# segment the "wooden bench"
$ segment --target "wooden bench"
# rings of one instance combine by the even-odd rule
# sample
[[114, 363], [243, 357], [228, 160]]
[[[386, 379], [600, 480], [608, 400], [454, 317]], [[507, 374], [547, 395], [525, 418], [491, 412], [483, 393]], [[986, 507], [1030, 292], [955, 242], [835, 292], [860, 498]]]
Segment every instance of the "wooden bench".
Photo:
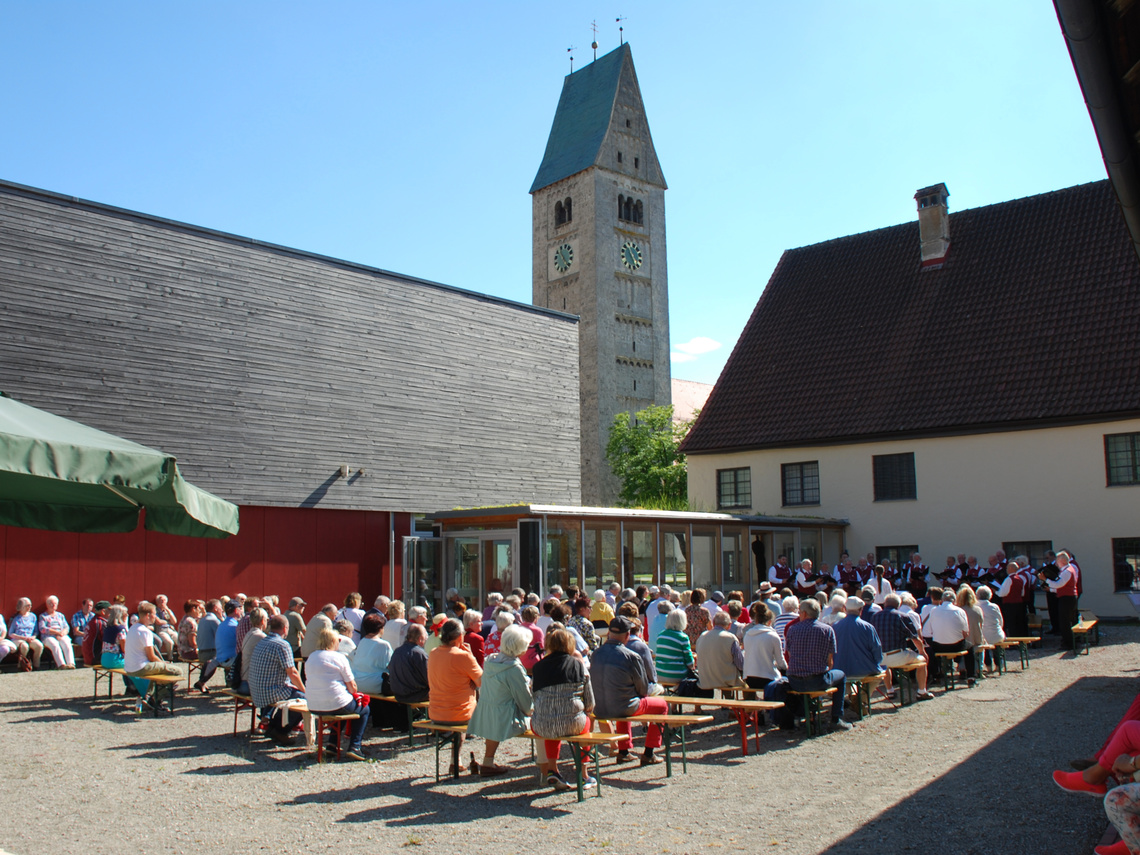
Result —
[[1089, 631], [1095, 631], [1095, 643], [1099, 645], [1099, 622], [1096, 616], [1091, 614], [1081, 614], [1081, 619], [1071, 630], [1073, 637], [1073, 653], [1079, 655], [1082, 642], [1085, 655], [1089, 655]]
[[[588, 763], [585, 757], [585, 749], [593, 747], [594, 776], [596, 783], [596, 795], [601, 798], [602, 780], [600, 772], [599, 753], [597, 749], [603, 746], [615, 747], [627, 737], [622, 734], [591, 732], [583, 734], [559, 738], [559, 741], [569, 743], [575, 764], [577, 796], [578, 803], [584, 801], [585, 779], [588, 773]], [[530, 739], [534, 745], [546, 741], [546, 737], [539, 736], [528, 730], [520, 737]]]
[[414, 747], [414, 735], [413, 724], [415, 720], [416, 711], [428, 709], [430, 702], [426, 701], [405, 703], [397, 700], [394, 696], [388, 695], [374, 696], [374, 699], [389, 703], [396, 704], [405, 707], [407, 714], [409, 745]]
[[445, 745], [450, 745], [452, 758], [451, 773], [457, 780], [460, 776], [460, 763], [459, 756], [460, 736], [465, 735], [467, 731], [467, 725], [447, 725], [429, 721], [416, 721], [412, 725], [435, 735], [435, 777], [437, 784], [440, 780], [439, 765], [439, 756], [441, 748]]
[[883, 682], [885, 677], [881, 674], [858, 677], [849, 677], [846, 682], [847, 686], [854, 689], [853, 695], [856, 701], [856, 711], [859, 721], [863, 720], [865, 711], [866, 716], [871, 716], [871, 696], [877, 686]]
[[107, 684], [107, 698], [110, 699], [113, 695], [113, 688], [114, 676], [117, 674], [124, 677], [125, 683], [125, 671], [121, 668], [108, 669], [100, 664], [96, 664], [92, 666], [94, 678], [94, 691], [93, 698], [98, 700], [99, 694], [99, 683], [105, 681]]
[[1029, 667], [1029, 654], [1028, 645], [1035, 643], [1040, 642], [1041, 636], [1015, 637], [1007, 636], [1005, 640], [999, 644], [1006, 649], [1016, 646], [1018, 649], [1021, 669], [1023, 670]]
[[153, 687], [152, 693], [154, 700], [152, 707], [153, 716], [157, 718], [162, 707], [164, 696], [167, 703], [166, 711], [173, 717], [175, 710], [175, 688], [181, 681], [181, 675], [156, 674], [145, 677], [137, 677], [132, 679], [149, 681]]
[[788, 690], [786, 695], [789, 699], [793, 696], [799, 696], [803, 698], [805, 722], [808, 738], [813, 736], [813, 724], [817, 733], [823, 732], [819, 717], [823, 711], [822, 704], [823, 698], [835, 694], [839, 689], [833, 686], [825, 690], [799, 691]]
[[940, 668], [941, 680], [944, 690], [950, 691], [956, 689], [956, 671], [955, 664], [961, 658], [964, 668], [965, 656], [969, 654], [969, 651], [964, 651], [942, 652], [938, 652], [933, 655], [940, 661]]
[[183, 664], [187, 665], [187, 681], [186, 690], [188, 694], [192, 686], [191, 682], [194, 674], [196, 671], [200, 673], [202, 670], [202, 664], [196, 659], [192, 660], [184, 658], [180, 656], [179, 661]]
[[687, 705], [718, 708], [727, 710], [735, 717], [740, 727], [741, 736], [742, 756], [748, 756], [748, 743], [747, 726], [749, 722], [753, 724], [757, 751], [760, 751], [760, 716], [763, 712], [776, 710], [785, 707], [782, 702], [755, 700], [747, 700], [726, 698], [714, 699], [666, 695], [662, 698], [669, 704], [679, 706]]
[[248, 708], [251, 713], [251, 722], [249, 731], [249, 735], [253, 735], [256, 731], [257, 708], [254, 704], [250, 695], [243, 695], [229, 688], [224, 688], [219, 693], [233, 699], [235, 704], [234, 711], [234, 720], [233, 735], [238, 735], [238, 717], [241, 710]]
[[312, 732], [316, 743], [317, 758], [318, 764], [323, 763], [323, 752], [326, 730], [329, 734], [336, 733], [336, 760], [340, 759], [342, 755], [342, 738], [347, 728], [347, 722], [359, 720], [360, 715], [356, 713], [348, 714], [322, 714], [309, 712], [307, 704], [304, 711], [308, 719], [315, 722], [315, 730], [311, 724], [306, 724], [306, 734]]
[[917, 698], [917, 690], [916, 681], [913, 675], [923, 663], [921, 660], [907, 664], [890, 668], [892, 679], [898, 687], [899, 706], [908, 706], [915, 703]]
[[[683, 772], [687, 774], [687, 748], [685, 727], [712, 722], [714, 717], [706, 715], [646, 714], [620, 718], [602, 719], [595, 719], [616, 724], [626, 722], [631, 723], [656, 724], [661, 727], [666, 769], [666, 777], [672, 777], [671, 747], [674, 741], [680, 740]], [[703, 703], [710, 699], [697, 699]]]

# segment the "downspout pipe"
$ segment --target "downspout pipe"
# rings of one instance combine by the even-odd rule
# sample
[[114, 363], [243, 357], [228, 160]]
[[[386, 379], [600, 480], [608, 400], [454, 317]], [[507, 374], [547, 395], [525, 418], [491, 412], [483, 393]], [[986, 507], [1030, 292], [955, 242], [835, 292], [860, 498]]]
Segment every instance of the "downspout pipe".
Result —
[[1136, 253], [1140, 259], [1140, 177], [1135, 146], [1128, 133], [1117, 94], [1118, 81], [1109, 61], [1109, 38], [1102, 19], [1104, 4], [1094, 0], [1054, 0], [1055, 7], [1084, 99], [1096, 134], [1108, 175], [1115, 192]]

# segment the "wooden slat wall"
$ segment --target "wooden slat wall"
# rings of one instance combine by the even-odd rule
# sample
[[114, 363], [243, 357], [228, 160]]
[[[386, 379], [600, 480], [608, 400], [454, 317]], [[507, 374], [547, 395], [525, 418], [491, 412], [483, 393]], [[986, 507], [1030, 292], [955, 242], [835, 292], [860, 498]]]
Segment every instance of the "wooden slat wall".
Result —
[[[574, 504], [580, 500], [577, 327], [573, 320], [476, 295], [0, 182], [0, 389], [28, 403], [175, 454], [188, 480], [243, 505], [421, 511], [522, 501]], [[341, 463], [368, 470], [364, 478], [338, 478]]]

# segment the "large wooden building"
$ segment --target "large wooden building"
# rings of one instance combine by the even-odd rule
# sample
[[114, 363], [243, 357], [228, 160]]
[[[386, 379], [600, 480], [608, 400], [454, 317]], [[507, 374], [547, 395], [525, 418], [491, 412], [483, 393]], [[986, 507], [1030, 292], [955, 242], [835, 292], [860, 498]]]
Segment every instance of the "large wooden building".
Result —
[[200, 540], [138, 532], [128, 535], [66, 534], [0, 527], [0, 612], [8, 612], [19, 596], [29, 596], [37, 608], [52, 593], [71, 611], [82, 597], [126, 596], [129, 602], [166, 592], [177, 604], [183, 597], [243, 593], [340, 600], [349, 591], [401, 594], [403, 538], [413, 530], [415, 515], [454, 507], [532, 502], [579, 503], [578, 320], [569, 314], [512, 302], [326, 257], [0, 181], [0, 390], [29, 404], [171, 453], [192, 482], [240, 505], [240, 534], [225, 540]]

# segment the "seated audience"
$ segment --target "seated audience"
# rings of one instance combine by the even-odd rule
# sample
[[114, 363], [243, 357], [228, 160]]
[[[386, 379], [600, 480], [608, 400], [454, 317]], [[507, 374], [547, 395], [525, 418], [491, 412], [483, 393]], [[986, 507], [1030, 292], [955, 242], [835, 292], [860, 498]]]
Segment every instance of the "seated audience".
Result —
[[759, 601], [750, 605], [750, 614], [752, 621], [744, 635], [743, 651], [744, 655], [744, 665], [742, 672], [746, 685], [753, 689], [765, 689], [771, 682], [782, 679], [782, 673], [787, 667], [780, 638], [772, 626], [775, 616], [765, 602]]
[[833, 666], [844, 673], [847, 679], [877, 675], [883, 672], [882, 662], [883, 652], [879, 637], [873, 625], [861, 617], [864, 601], [858, 597], [850, 597], [846, 603], [846, 616], [832, 625], [836, 638], [837, 649]]
[[[931, 633], [931, 675], [934, 680], [940, 679], [943, 664], [935, 654], [942, 652], [955, 652], [967, 650], [970, 633], [969, 621], [965, 612], [954, 604], [955, 596], [953, 590], [945, 589], [942, 594], [942, 603], [930, 610], [923, 627], [929, 626]], [[973, 678], [973, 656], [966, 656], [966, 673], [969, 678]], [[952, 663], [945, 667], [954, 667]]]
[[17, 643], [7, 638], [7, 627], [3, 615], [0, 613], [0, 660], [3, 660], [17, 651]]
[[491, 592], [486, 597], [487, 604], [482, 613], [482, 622], [492, 622], [495, 611], [503, 602], [503, 595], [498, 592]]
[[294, 743], [293, 732], [301, 720], [301, 712], [288, 710], [286, 704], [291, 700], [305, 698], [304, 687], [289, 645], [285, 638], [288, 631], [288, 620], [282, 615], [276, 615], [269, 620], [267, 637], [259, 641], [252, 653], [248, 679], [250, 692], [253, 702], [263, 715], [270, 717], [264, 734], [279, 745], [288, 746]]
[[393, 652], [391, 647], [382, 637], [384, 622], [383, 616], [369, 611], [362, 620], [361, 627], [362, 638], [349, 660], [360, 692], [374, 696], [385, 694], [382, 688], [383, 676], [387, 671]]
[[39, 616], [38, 631], [42, 645], [51, 652], [57, 666], [61, 669], [75, 669], [73, 645], [67, 620], [58, 610], [58, 597], [48, 596], [45, 611]]
[[887, 669], [886, 680], [890, 688], [890, 669], [918, 664], [915, 674], [918, 689], [917, 700], [931, 700], [934, 696], [927, 690], [928, 670], [925, 654], [925, 645], [918, 627], [899, 610], [901, 603], [900, 594], [893, 592], [885, 597], [882, 609], [871, 617], [870, 623], [874, 626], [884, 649], [882, 664]]
[[237, 653], [237, 629], [239, 621], [239, 612], [242, 606], [236, 599], [226, 603], [224, 607], [224, 618], [218, 627], [215, 634], [216, 658], [220, 666], [228, 670], [232, 665]]
[[[786, 644], [788, 664], [788, 690], [793, 692], [820, 691], [833, 687], [838, 690], [832, 695], [831, 722], [833, 730], [851, 730], [851, 725], [842, 718], [846, 690], [845, 673], [833, 667], [836, 648], [835, 630], [818, 620], [820, 609], [818, 602], [811, 597], [800, 602], [799, 621], [787, 627]], [[794, 703], [788, 703], [784, 709], [783, 727], [788, 728], [794, 724]]]
[[212, 598], [205, 603], [205, 614], [198, 622], [198, 629], [197, 640], [199, 653], [198, 658], [200, 669], [198, 681], [194, 684], [194, 688], [201, 693], [209, 693], [206, 685], [212, 677], [218, 666], [218, 662], [216, 646], [216, 633], [221, 624], [223, 616], [223, 607], [219, 599]]
[[338, 652], [346, 656], [350, 656], [355, 650], [356, 646], [353, 637], [356, 632], [356, 630], [350, 620], [339, 618], [334, 621], [333, 628], [339, 637], [338, 648]]
[[[571, 785], [559, 773], [558, 762], [562, 738], [590, 732], [591, 722], [587, 714], [593, 710], [594, 700], [590, 683], [581, 657], [575, 655], [573, 640], [567, 630], [554, 628], [545, 635], [545, 656], [535, 664], [533, 675], [533, 715], [531, 721], [532, 731], [545, 740], [541, 749], [536, 751], [537, 764], [548, 785], [556, 790], [569, 790]], [[594, 779], [588, 776], [585, 783], [587, 787], [596, 785]]]
[[567, 626], [575, 630], [583, 639], [591, 652], [597, 649], [600, 640], [590, 619], [591, 603], [589, 599], [584, 596], [572, 601], [572, 613], [568, 620]]
[[659, 679], [673, 682], [682, 680], [688, 675], [695, 662], [688, 634], [686, 633], [687, 619], [685, 611], [680, 609], [673, 609], [665, 617], [665, 627], [658, 636], [655, 663]]
[[301, 646], [301, 656], [306, 659], [317, 650], [321, 629], [332, 629], [338, 610], [334, 603], [327, 603], [320, 610], [309, 622], [305, 630]]
[[394, 600], [389, 603], [386, 616], [387, 620], [383, 630], [383, 639], [389, 643], [394, 651], [404, 644], [408, 623], [405, 617], [405, 607], [402, 601]]
[[675, 609], [671, 602], [663, 600], [658, 600], [650, 604], [645, 614], [648, 624], [648, 643], [652, 651], [656, 652], [658, 641], [662, 632], [666, 627], [666, 619], [668, 614]]
[[[463, 644], [463, 629], [458, 620], [448, 618], [440, 632], [440, 646], [431, 652], [428, 658], [428, 680], [430, 688], [428, 715], [433, 722], [441, 724], [468, 724], [476, 704], [476, 691], [481, 685], [482, 671], [470, 651]], [[449, 773], [453, 775], [465, 769], [460, 760], [463, 740], [462, 734], [458, 734], [453, 762]]]
[[[325, 628], [321, 632], [317, 650], [311, 655], [306, 663], [305, 695], [310, 712], [314, 714], [339, 715], [356, 715], [360, 717], [349, 722], [349, 747], [343, 753], [349, 760], [364, 761], [362, 741], [370, 716], [369, 704], [356, 697], [359, 689], [347, 657], [337, 649], [342, 636], [338, 631]], [[335, 746], [335, 739], [330, 747]]]
[[775, 617], [772, 628], [776, 631], [786, 654], [786, 628], [799, 620], [799, 599], [793, 595], [788, 595], [781, 600], [781, 612]]
[[534, 665], [543, 655], [544, 639], [544, 632], [535, 624], [538, 619], [538, 608], [531, 604], [522, 609], [520, 626], [530, 634], [530, 642], [519, 660], [526, 671], [530, 672]]
[[254, 652], [258, 644], [267, 637], [268, 616], [264, 609], [257, 607], [250, 614], [250, 630], [246, 633], [241, 645], [241, 657], [240, 682], [237, 691], [241, 694], [249, 694], [249, 676]]
[[[89, 667], [100, 663], [102, 651], [102, 636], [107, 624], [107, 619], [110, 607], [110, 603], [104, 599], [94, 605], [90, 618], [86, 624], [81, 645], [81, 650], [84, 664]], [[4, 658], [3, 644], [0, 644], [0, 659]], [[3, 630], [0, 626], [0, 640], [3, 640]], [[0, 624], [4, 623], [0, 615]]]
[[978, 605], [975, 593], [966, 583], [959, 588], [955, 604], [966, 613], [969, 630], [969, 634], [966, 640], [967, 644], [967, 665], [966, 669], [968, 686], [974, 685], [976, 675], [982, 664], [980, 653], [976, 648], [984, 643], [983, 629], [984, 615]]
[[404, 643], [394, 650], [388, 667], [389, 681], [393, 696], [401, 703], [416, 703], [429, 700], [428, 657], [424, 648], [427, 632], [421, 624], [408, 625]]
[[80, 610], [73, 614], [70, 620], [71, 635], [74, 641], [79, 642], [84, 638], [88, 624], [94, 614], [95, 608], [94, 599], [88, 598], [83, 601]]
[[[471, 651], [480, 667], [485, 663], [485, 640], [481, 633], [482, 615], [473, 609], [465, 611], [462, 620], [465, 629], [464, 642]], [[549, 602], [545, 605], [550, 606]]]
[[685, 631], [688, 636], [691, 647], [695, 648], [697, 641], [702, 633], [708, 631], [711, 627], [711, 615], [708, 609], [702, 604], [706, 598], [705, 590], [701, 588], [695, 588], [690, 593], [690, 604], [684, 607], [684, 613], [686, 617], [686, 624]]
[[[591, 660], [590, 679], [596, 703], [595, 712], [599, 719], [625, 718], [633, 715], [667, 714], [669, 707], [663, 699], [649, 696], [649, 684], [640, 656], [625, 645], [633, 628], [629, 620], [623, 617], [616, 617], [610, 624], [606, 642], [596, 650]], [[644, 752], [640, 765], [645, 766], [661, 762], [653, 751], [662, 744], [660, 725], [651, 723], [647, 727]], [[628, 738], [619, 744], [618, 763], [631, 761], [632, 738]], [[630, 722], [616, 722], [616, 731], [629, 737], [631, 733]]]
[[197, 642], [198, 630], [198, 619], [204, 615], [204, 609], [198, 600], [185, 600], [184, 605], [184, 616], [178, 626], [178, 650], [179, 656], [183, 661], [198, 662], [198, 646]]
[[607, 599], [605, 591], [596, 589], [589, 617], [595, 628], [605, 628], [615, 615], [613, 606]]
[[293, 597], [285, 614], [290, 626], [285, 638], [293, 650], [295, 659], [302, 658], [301, 649], [306, 629], [306, 625], [303, 615], [307, 604], [301, 597]]
[[656, 666], [653, 654], [648, 645], [639, 635], [641, 627], [641, 621], [636, 612], [636, 605], [628, 602], [621, 604], [620, 609], [627, 612], [623, 615], [634, 626], [625, 645], [641, 657], [647, 678], [649, 682], [649, 695], [656, 696], [664, 694], [664, 689], [658, 681]]
[[128, 630], [124, 650], [124, 670], [127, 676], [137, 678], [136, 687], [147, 703], [153, 706], [161, 706], [161, 702], [148, 694], [149, 684], [148, 677], [160, 674], [164, 675], [181, 676], [181, 671], [178, 666], [164, 662], [154, 651], [156, 637], [151, 628], [155, 620], [155, 605], [142, 600], [137, 608], [138, 622]]
[[[487, 657], [483, 668], [478, 699], [468, 727], [468, 735], [483, 737], [485, 741], [483, 761], [478, 763], [473, 752], [471, 755], [471, 774], [487, 777], [503, 774], [507, 768], [495, 764], [495, 754], [500, 743], [525, 732], [528, 728], [528, 716], [532, 713], [533, 701], [525, 669], [520, 659], [533, 642], [533, 635], [521, 624], [504, 629], [499, 652]], [[523, 611], [535, 610], [531, 605]]]
[[730, 629], [732, 621], [727, 611], [720, 608], [713, 617], [711, 628], [700, 636], [697, 642], [696, 657], [700, 664], [699, 671], [699, 684], [701, 689], [708, 691], [718, 688], [743, 686], [742, 674], [744, 662], [742, 649], [737, 638]]
[[100, 652], [100, 664], [105, 668], [124, 668], [124, 654], [127, 630], [128, 614], [125, 606], [114, 604], [108, 610], [107, 626], [103, 630]]
[[[983, 585], [976, 590], [977, 604], [983, 615], [982, 628], [982, 637], [985, 645], [995, 645], [1005, 640], [1004, 623], [1002, 613], [999, 607], [992, 602], [992, 591], [990, 587]], [[985, 650], [984, 665], [987, 673], [992, 673], [994, 669], [994, 650]]]
[[352, 592], [345, 597], [344, 606], [337, 614], [334, 620], [344, 620], [348, 621], [352, 629], [350, 637], [354, 644], [359, 641], [361, 636], [360, 629], [365, 612], [360, 608], [362, 601], [362, 595], [357, 592]]
[[161, 651], [165, 654], [173, 654], [177, 641], [177, 628], [178, 620], [175, 614], [168, 604], [168, 597], [164, 594], [160, 594], [155, 597], [154, 603], [156, 611], [155, 622], [150, 629], [157, 637]]

